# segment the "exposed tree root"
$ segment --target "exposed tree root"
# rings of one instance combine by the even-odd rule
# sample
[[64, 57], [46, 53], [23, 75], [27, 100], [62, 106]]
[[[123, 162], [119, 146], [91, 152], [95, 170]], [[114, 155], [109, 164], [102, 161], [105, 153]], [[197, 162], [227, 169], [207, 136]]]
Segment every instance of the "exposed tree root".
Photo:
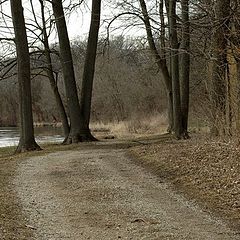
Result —
[[64, 140], [63, 144], [70, 144], [82, 142], [87, 142], [98, 141], [98, 139], [97, 139], [92, 135], [90, 131], [83, 131], [85, 132], [75, 134], [71, 134]]
[[16, 155], [18, 153], [22, 153], [32, 151], [39, 151], [43, 149], [35, 142], [35, 141], [31, 143], [24, 144], [20, 143], [22, 142], [20, 141], [18, 146], [16, 150], [15, 151]]

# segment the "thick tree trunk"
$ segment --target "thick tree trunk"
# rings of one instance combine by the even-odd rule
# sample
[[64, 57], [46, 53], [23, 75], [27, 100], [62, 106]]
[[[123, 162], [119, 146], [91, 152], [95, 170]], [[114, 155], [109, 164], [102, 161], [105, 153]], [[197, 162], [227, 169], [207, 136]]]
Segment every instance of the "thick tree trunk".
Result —
[[[160, 54], [161, 54], [163, 64], [166, 66], [167, 66], [167, 62], [166, 60], [167, 56], [166, 51], [166, 40], [165, 42], [166, 29], [164, 13], [164, 0], [160, 0], [159, 5], [159, 11], [161, 27], [160, 32], [160, 36], [161, 50]], [[168, 84], [167, 96], [168, 104], [168, 127], [167, 132], [171, 133], [173, 130], [173, 105], [172, 92], [171, 79], [169, 71], [168, 70], [168, 74], [166, 71], [165, 82], [166, 87], [167, 85], [166, 81], [167, 82], [171, 84]], [[165, 67], [165, 72], [167, 68], [168, 67]]]
[[238, 85], [237, 92], [237, 115], [236, 117], [237, 121], [236, 126], [238, 134], [240, 133], [240, 57], [238, 61], [237, 59], [237, 81]]
[[189, 56], [190, 48], [190, 33], [189, 12], [189, 0], [182, 0], [181, 4], [182, 6], [182, 44], [181, 48], [182, 52], [181, 57], [181, 68], [182, 72], [181, 76], [182, 80], [181, 83], [181, 101], [182, 121], [183, 131], [185, 138], [188, 138], [188, 124], [189, 102], [189, 86], [190, 64], [190, 54]]
[[55, 79], [52, 66], [52, 62], [49, 44], [48, 37], [46, 29], [45, 15], [44, 10], [44, 4], [43, 0], [39, 0], [41, 5], [42, 25], [43, 42], [44, 46], [44, 53], [46, 58], [47, 64], [46, 72], [49, 79], [50, 85], [54, 94], [55, 99], [57, 107], [59, 111], [61, 119], [63, 131], [65, 139], [64, 142], [66, 141], [69, 135], [70, 129], [68, 122], [68, 120], [64, 105], [62, 101], [60, 93], [59, 94], [57, 83]]
[[232, 106], [233, 108], [232, 99], [232, 86], [230, 72], [229, 65], [227, 65], [226, 76], [227, 85], [226, 89], [227, 93], [226, 100], [226, 129], [225, 134], [232, 136], [233, 132], [233, 111]]
[[34, 134], [33, 120], [32, 111], [31, 84], [30, 75], [30, 59], [28, 45], [25, 23], [22, 4], [21, 0], [10, 0], [12, 17], [15, 35], [15, 39], [17, 55], [18, 73], [19, 92], [20, 118], [20, 140], [16, 152], [22, 152], [35, 150], [39, 150], [41, 149], [35, 141]]
[[236, 126], [238, 134], [240, 133], [240, 51], [239, 53], [240, 45], [240, 25], [239, 21], [236, 20], [239, 19], [240, 19], [240, 14], [239, 3], [236, 3], [239, 10], [236, 14], [234, 26], [234, 30], [235, 34], [233, 41], [234, 47], [234, 53], [236, 64], [236, 68], [237, 74], [236, 72], [237, 82], [237, 87], [238, 85], [236, 92], [237, 110], [237, 117], [236, 115], [237, 122]]
[[62, 2], [61, 0], [53, 0], [52, 3], [53, 11], [55, 18], [57, 29], [59, 39], [60, 51], [60, 55], [65, 86], [67, 100], [67, 104], [69, 112], [70, 122], [70, 132], [66, 143], [70, 144], [80, 142], [86, 140], [81, 137], [81, 127], [83, 119], [81, 114], [78, 96], [76, 84], [72, 57], [70, 43], [67, 30], [66, 22], [63, 9]]
[[169, 0], [165, 0], [165, 5], [167, 14], [169, 17]]
[[168, 132], [172, 132], [173, 126], [173, 107], [172, 90], [172, 86], [171, 79], [167, 66], [166, 59], [164, 59], [160, 56], [153, 38], [152, 30], [146, 5], [145, 0], [139, 0], [141, 7], [142, 12], [144, 19], [145, 28], [147, 33], [147, 38], [150, 49], [162, 74], [164, 81], [167, 93], [168, 103], [168, 122], [169, 120]]
[[236, 64], [236, 84], [235, 99], [234, 101], [236, 105], [235, 111], [236, 117], [235, 115], [236, 121], [236, 131], [238, 135], [240, 132], [240, 50], [239, 52], [240, 46], [240, 21], [239, 23], [240, 15], [240, 1], [238, 0], [233, 3], [232, 4], [232, 9], [234, 10], [234, 14], [233, 16], [231, 32], [232, 36], [231, 40], [233, 52]]
[[212, 134], [219, 135], [221, 131], [225, 134], [226, 120], [225, 122], [226, 114], [226, 110], [227, 88], [227, 78], [226, 80], [227, 72], [227, 64], [228, 66], [227, 57], [227, 37], [229, 29], [229, 24], [230, 4], [230, 0], [220, 0], [216, 1], [215, 14], [218, 25], [214, 31], [213, 38], [213, 58], [212, 81], [212, 86], [211, 97], [212, 101], [213, 123], [211, 129]]
[[179, 49], [178, 51], [179, 46], [177, 34], [176, 10], [176, 0], [170, 0], [169, 3], [169, 19], [170, 35], [171, 57], [171, 75], [172, 79], [173, 99], [173, 110], [174, 128], [174, 132], [177, 139], [178, 139], [182, 138], [183, 134], [182, 120], [181, 105], [180, 87], [179, 76]]
[[89, 127], [91, 107], [92, 92], [94, 76], [95, 68], [95, 64], [97, 48], [99, 28], [100, 27], [101, 5], [101, 0], [92, 0], [92, 5], [91, 22], [89, 34], [88, 39], [87, 49], [84, 67], [82, 86], [81, 99], [80, 105], [82, 114], [83, 116], [83, 123], [82, 121], [83, 126], [81, 128], [81, 135], [90, 140], [95, 140], [93, 136], [91, 134]]
[[[236, 71], [234, 74], [236, 79], [235, 80], [235, 87], [236, 89], [233, 94], [232, 98], [233, 104], [236, 106], [232, 107], [233, 116], [236, 120], [236, 134], [238, 135], [240, 132], [240, 80], [240, 51], [239, 53], [240, 45], [240, 25], [239, 21], [240, 17], [240, 1], [238, 0], [237, 1], [230, 3], [232, 4], [231, 9], [232, 7], [233, 13], [232, 18], [230, 26], [231, 26], [231, 30], [230, 31], [232, 52], [235, 60], [236, 65], [231, 67], [232, 66], [229, 66], [230, 74], [235, 70]], [[233, 71], [232, 67], [236, 67]], [[231, 87], [232, 82], [229, 86]], [[233, 63], [231, 61], [230, 65]], [[227, 76], [230, 77], [230, 75]]]

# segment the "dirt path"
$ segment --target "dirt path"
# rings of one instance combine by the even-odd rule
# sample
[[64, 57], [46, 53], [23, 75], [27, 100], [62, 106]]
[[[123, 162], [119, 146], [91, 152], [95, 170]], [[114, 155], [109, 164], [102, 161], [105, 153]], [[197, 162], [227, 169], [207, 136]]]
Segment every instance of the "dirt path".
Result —
[[20, 200], [26, 217], [27, 225], [33, 232], [32, 239], [47, 240], [73, 239], [80, 240], [92, 239], [96, 240], [133, 239], [138, 240], [143, 239], [152, 240], [157, 239], [192, 240], [206, 240], [211, 239], [218, 240], [240, 240], [240, 235], [231, 231], [221, 222], [214, 219], [206, 213], [202, 212], [198, 207], [171, 191], [168, 185], [133, 162], [127, 156], [125, 149], [96, 149], [60, 152], [38, 157], [33, 157], [20, 162], [14, 182], [15, 189]]

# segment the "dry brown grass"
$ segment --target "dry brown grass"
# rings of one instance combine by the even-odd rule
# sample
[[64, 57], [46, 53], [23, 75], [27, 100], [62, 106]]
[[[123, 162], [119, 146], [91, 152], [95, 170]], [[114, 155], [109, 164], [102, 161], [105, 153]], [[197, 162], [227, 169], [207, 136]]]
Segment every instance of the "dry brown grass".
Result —
[[162, 134], [166, 132], [167, 128], [167, 121], [166, 117], [162, 114], [156, 114], [151, 116], [139, 118], [135, 117], [130, 120], [117, 122], [101, 123], [95, 123], [91, 124], [91, 130], [92, 128], [95, 132], [99, 132], [102, 131], [102, 134], [109, 134], [114, 136], [117, 138], [122, 138], [137, 137], [152, 134]]
[[149, 168], [161, 177], [170, 181], [177, 190], [184, 193], [188, 197], [195, 200], [206, 209], [213, 211], [217, 215], [222, 217], [230, 223], [230, 225], [239, 230], [240, 228], [240, 146], [238, 142], [234, 141], [224, 141], [217, 139], [200, 139], [196, 138], [186, 141], [167, 140], [163, 143], [132, 148], [131, 153], [138, 157], [139, 161], [146, 167]]

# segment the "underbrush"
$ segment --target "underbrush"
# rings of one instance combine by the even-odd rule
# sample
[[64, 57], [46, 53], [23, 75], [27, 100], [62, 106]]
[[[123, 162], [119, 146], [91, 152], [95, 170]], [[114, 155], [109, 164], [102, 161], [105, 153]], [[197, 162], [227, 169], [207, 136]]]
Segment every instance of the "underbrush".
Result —
[[100, 131], [103, 134], [107, 134], [112, 135], [117, 138], [121, 138], [139, 136], [153, 134], [161, 134], [166, 133], [167, 127], [167, 121], [166, 117], [162, 114], [154, 114], [156, 115], [148, 116], [150, 117], [144, 116], [140, 118], [135, 117], [129, 120], [124, 121], [112, 122], [105, 123], [103, 122], [93, 123], [91, 124], [91, 128], [97, 135]]

